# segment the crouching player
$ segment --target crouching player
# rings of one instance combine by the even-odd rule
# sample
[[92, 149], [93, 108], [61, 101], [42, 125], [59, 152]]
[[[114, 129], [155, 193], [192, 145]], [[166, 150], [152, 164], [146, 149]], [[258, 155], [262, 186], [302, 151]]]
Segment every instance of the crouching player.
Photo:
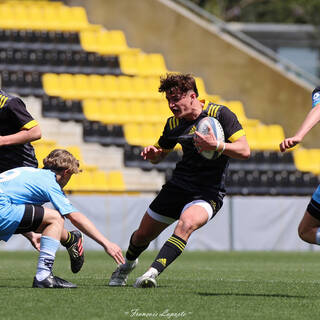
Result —
[[[36, 274], [33, 281], [33, 288], [75, 288], [77, 285], [52, 275], [52, 269], [56, 252], [61, 242], [67, 247], [71, 260], [72, 272], [78, 272], [83, 262], [83, 251], [80, 231], [67, 232], [64, 228], [64, 218], [68, 218], [75, 227], [100, 244], [109, 255], [114, 259], [117, 264], [124, 263], [124, 259], [120, 247], [104, 237], [87, 217], [75, 209], [63, 193], [62, 189], [68, 182], [72, 175], [79, 172], [79, 161], [65, 149], [55, 149], [43, 160], [44, 168], [40, 169], [25, 167], [20, 167], [3, 172], [0, 176], [0, 240], [7, 241], [14, 234], [24, 234], [37, 249], [39, 237], [35, 235], [41, 233], [38, 264]], [[44, 202], [51, 202], [56, 210], [42, 207]]]

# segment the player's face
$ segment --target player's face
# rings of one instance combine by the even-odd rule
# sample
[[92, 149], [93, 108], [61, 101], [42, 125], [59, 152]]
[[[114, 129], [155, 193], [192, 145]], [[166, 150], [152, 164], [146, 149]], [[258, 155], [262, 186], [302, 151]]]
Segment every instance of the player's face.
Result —
[[194, 118], [193, 113], [194, 115], [194, 109], [193, 104], [194, 100], [196, 97], [194, 92], [193, 91], [189, 91], [186, 93], [178, 95], [172, 94], [167, 94], [166, 96], [169, 106], [170, 109], [176, 118], [183, 118], [190, 119], [190, 120]]

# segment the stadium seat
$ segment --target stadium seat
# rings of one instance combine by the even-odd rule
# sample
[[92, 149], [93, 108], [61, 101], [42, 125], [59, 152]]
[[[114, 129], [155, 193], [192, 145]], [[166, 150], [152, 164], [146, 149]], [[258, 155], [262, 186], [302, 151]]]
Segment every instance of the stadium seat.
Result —
[[140, 53], [138, 54], [124, 54], [120, 55], [120, 66], [123, 73], [131, 75], [148, 76], [157, 76], [162, 75], [168, 72], [167, 68], [166, 68], [164, 59], [161, 54], [150, 54]]
[[93, 28], [85, 30], [80, 33], [80, 41], [82, 46], [86, 51], [93, 52], [97, 52], [101, 54], [118, 55], [125, 53], [137, 53], [140, 51], [139, 49], [129, 48], [126, 41], [125, 37], [122, 31], [118, 30], [112, 30], [108, 31], [98, 27], [97, 28]]
[[113, 191], [118, 192], [125, 191], [125, 183], [123, 177], [123, 175], [121, 171], [109, 171], [107, 175], [107, 186], [109, 191]]

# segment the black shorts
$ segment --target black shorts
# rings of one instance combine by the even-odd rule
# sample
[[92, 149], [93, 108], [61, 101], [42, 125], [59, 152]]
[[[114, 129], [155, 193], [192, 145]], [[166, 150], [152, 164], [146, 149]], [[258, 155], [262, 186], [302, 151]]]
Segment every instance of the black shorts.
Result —
[[42, 223], [44, 214], [44, 208], [41, 206], [27, 204], [26, 206], [25, 204], [25, 210], [24, 215], [18, 227], [14, 233], [15, 234], [19, 234], [37, 230], [41, 223]]
[[217, 193], [216, 195], [206, 196], [200, 193], [199, 194], [191, 193], [187, 191], [177, 187], [173, 184], [167, 183], [162, 188], [160, 192], [150, 205], [149, 208], [157, 214], [177, 220], [179, 219], [183, 209], [185, 205], [193, 201], [198, 200], [203, 200], [209, 203], [213, 210], [212, 219], [216, 214], [221, 208], [223, 204], [223, 193]]

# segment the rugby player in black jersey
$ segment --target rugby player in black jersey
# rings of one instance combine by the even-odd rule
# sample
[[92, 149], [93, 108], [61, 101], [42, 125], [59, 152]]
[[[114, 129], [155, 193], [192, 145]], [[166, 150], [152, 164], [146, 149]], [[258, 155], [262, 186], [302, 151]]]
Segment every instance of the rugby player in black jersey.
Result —
[[[173, 115], [167, 121], [162, 135], [156, 145], [145, 147], [140, 155], [145, 159], [158, 164], [178, 143], [182, 144], [183, 158], [177, 164], [171, 178], [162, 188], [147, 210], [141, 221], [139, 228], [131, 235], [129, 247], [126, 253], [126, 263], [119, 266], [113, 273], [109, 281], [109, 286], [125, 286], [129, 273], [137, 266], [139, 256], [158, 235], [173, 222], [178, 221], [173, 233], [160, 250], [157, 256], [146, 273], [136, 279], [134, 287], [155, 287], [157, 276], [182, 253], [191, 234], [212, 219], [222, 206], [225, 193], [225, 178], [229, 157], [240, 159], [247, 159], [250, 155], [250, 149], [243, 130], [235, 114], [230, 111], [227, 107], [204, 101], [198, 99], [198, 93], [195, 80], [190, 74], [167, 74], [160, 82], [159, 92], [164, 92]], [[195, 130], [198, 122], [206, 116], [215, 117], [221, 124], [223, 128], [226, 142], [218, 143], [211, 129], [208, 135], [203, 135]], [[201, 150], [215, 150], [221, 153], [220, 157], [214, 160], [205, 159], [196, 149]]]

